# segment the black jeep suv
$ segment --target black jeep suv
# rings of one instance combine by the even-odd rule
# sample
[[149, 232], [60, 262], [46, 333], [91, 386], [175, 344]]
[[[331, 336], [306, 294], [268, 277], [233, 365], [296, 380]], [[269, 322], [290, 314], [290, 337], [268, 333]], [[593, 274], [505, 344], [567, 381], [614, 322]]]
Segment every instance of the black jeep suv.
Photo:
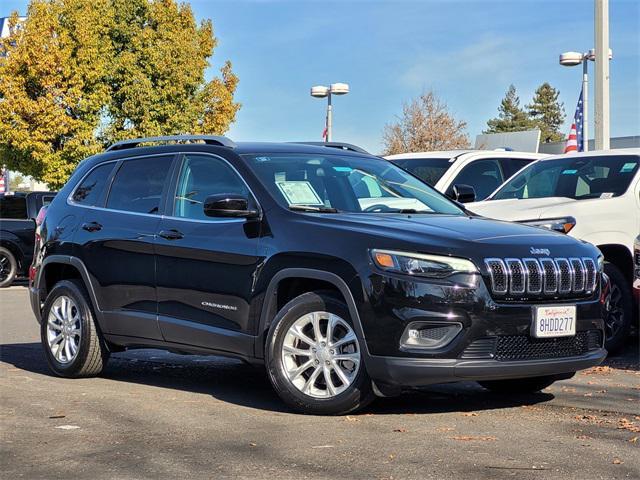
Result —
[[84, 160], [50, 206], [39, 232], [30, 291], [32, 307], [41, 326], [42, 342], [50, 368], [59, 376], [74, 377], [100, 374], [111, 351], [152, 346], [180, 353], [227, 355], [266, 365], [271, 383], [285, 402], [301, 411], [320, 414], [347, 413], [365, 405], [376, 395], [392, 395], [407, 387], [471, 379], [494, 391], [536, 391], [603, 360], [603, 306], [608, 286], [599, 251], [591, 245], [555, 232], [476, 217], [394, 164], [359, 151], [301, 144], [235, 143], [222, 136], [181, 136], [130, 140], [113, 145], [104, 153]]

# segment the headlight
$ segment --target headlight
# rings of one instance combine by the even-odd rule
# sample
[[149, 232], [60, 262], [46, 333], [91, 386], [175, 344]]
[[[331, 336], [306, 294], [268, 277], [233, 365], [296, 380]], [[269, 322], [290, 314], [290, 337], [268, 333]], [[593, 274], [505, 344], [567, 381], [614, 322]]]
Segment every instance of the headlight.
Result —
[[597, 258], [598, 271], [601, 272], [603, 272], [604, 268], [604, 257], [601, 253]]
[[532, 226], [544, 228], [566, 234], [570, 232], [576, 225], [576, 221], [574, 217], [569, 216], [567, 217], [558, 218], [552, 219], [544, 219], [532, 221], [524, 221], [520, 223]]
[[435, 278], [443, 278], [455, 273], [477, 273], [478, 270], [474, 263], [469, 260], [460, 258], [443, 256], [375, 249], [371, 251], [374, 263], [380, 268], [384, 270], [403, 274]]

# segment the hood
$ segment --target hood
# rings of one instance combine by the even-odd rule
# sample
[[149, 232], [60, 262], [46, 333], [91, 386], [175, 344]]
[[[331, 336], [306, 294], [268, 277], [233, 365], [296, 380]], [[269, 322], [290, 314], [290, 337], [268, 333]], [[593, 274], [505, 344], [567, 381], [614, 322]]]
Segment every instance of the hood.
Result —
[[515, 199], [494, 200], [471, 203], [464, 205], [468, 210], [479, 215], [489, 218], [512, 221], [535, 220], [542, 218], [545, 211], [549, 208], [566, 206], [576, 203], [576, 200], [563, 197], [550, 197], [549, 198]]
[[334, 229], [341, 230], [344, 236], [350, 235], [365, 236], [359, 243], [367, 244], [371, 248], [385, 248], [416, 251], [427, 253], [443, 253], [468, 257], [510, 257], [526, 257], [531, 255], [531, 249], [551, 249], [552, 255], [583, 254], [593, 254], [590, 248], [580, 241], [568, 236], [547, 230], [514, 223], [492, 220], [480, 217], [422, 214], [343, 214], [316, 216], [314, 220]]

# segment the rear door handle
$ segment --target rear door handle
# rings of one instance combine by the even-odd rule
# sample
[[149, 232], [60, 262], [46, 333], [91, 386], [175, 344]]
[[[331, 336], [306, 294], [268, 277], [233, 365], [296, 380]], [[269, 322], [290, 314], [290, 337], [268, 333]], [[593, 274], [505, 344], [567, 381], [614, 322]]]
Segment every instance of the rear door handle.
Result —
[[179, 232], [178, 230], [172, 229], [170, 230], [164, 230], [159, 232], [159, 236], [168, 240], [178, 240], [183, 238], [184, 237], [183, 233]]
[[97, 222], [92, 222], [82, 223], [81, 228], [89, 232], [93, 232], [98, 231], [102, 229], [102, 225]]

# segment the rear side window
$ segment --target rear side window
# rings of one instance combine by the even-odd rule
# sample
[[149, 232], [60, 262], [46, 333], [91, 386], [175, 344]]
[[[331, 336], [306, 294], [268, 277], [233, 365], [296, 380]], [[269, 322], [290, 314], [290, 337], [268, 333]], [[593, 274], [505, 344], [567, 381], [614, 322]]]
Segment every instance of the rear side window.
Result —
[[139, 213], [154, 214], [159, 213], [163, 189], [169, 173], [173, 156], [159, 156], [125, 161], [117, 172], [112, 184], [107, 201], [106, 207], [112, 209]]
[[28, 219], [27, 210], [26, 198], [21, 196], [0, 196], [0, 218], [5, 219]]
[[413, 159], [408, 159], [392, 160], [395, 164], [408, 171], [422, 180], [429, 185], [434, 186], [449, 168], [452, 164], [449, 158], [439, 158]]
[[[91, 206], [97, 205], [101, 197], [110, 174], [115, 164], [116, 163], [108, 163], [99, 166], [92, 170], [82, 181], [76, 189], [72, 197], [74, 202], [82, 205]], [[43, 205], [50, 203], [51, 199], [47, 202], [43, 198]]]

